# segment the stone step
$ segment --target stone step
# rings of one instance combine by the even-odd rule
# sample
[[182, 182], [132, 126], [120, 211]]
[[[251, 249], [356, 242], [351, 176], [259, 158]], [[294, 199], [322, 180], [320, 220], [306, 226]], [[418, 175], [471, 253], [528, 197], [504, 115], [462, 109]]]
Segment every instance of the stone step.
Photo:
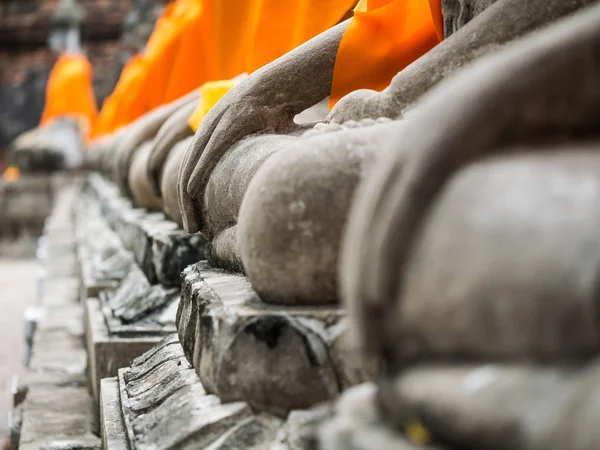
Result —
[[[86, 347], [88, 351], [90, 382], [96, 405], [100, 400], [101, 379], [116, 376], [119, 368], [128, 366], [132, 359], [150, 348], [164, 336], [175, 331], [175, 320], [179, 299], [179, 289], [170, 282], [165, 286], [152, 279], [152, 273], [143, 253], [149, 248], [145, 245], [159, 245], [161, 237], [141, 246], [133, 245], [139, 240], [141, 227], [136, 228], [132, 222], [120, 219], [140, 216], [140, 220], [152, 222], [156, 216], [141, 210], [135, 210], [118, 196], [116, 191], [111, 192], [111, 186], [99, 178], [96, 189], [89, 179], [76, 211], [78, 250], [82, 287], [81, 296], [85, 310], [86, 336]], [[173, 259], [179, 258], [180, 254], [176, 250], [169, 255]], [[171, 229], [177, 226], [171, 221], [166, 228]], [[181, 263], [177, 260], [169, 265], [175, 267]], [[145, 272], [138, 263], [146, 264]], [[130, 243], [127, 249], [124, 242]], [[114, 207], [107, 207], [109, 203]]]
[[120, 370], [118, 377], [102, 380], [102, 400], [101, 421], [104, 449], [109, 450], [121, 450], [125, 448], [137, 450], [202, 449], [221, 450], [239, 448], [257, 449], [268, 448], [275, 440], [282, 427], [282, 420], [267, 414], [255, 414], [246, 402], [223, 403], [217, 396], [208, 394], [191, 366], [186, 360], [176, 335], [165, 338], [152, 349], [132, 362], [131, 366]]
[[89, 174], [86, 187], [91, 197], [97, 201], [105, 218], [111, 227], [120, 237], [125, 247], [133, 253], [136, 261], [152, 284], [159, 283], [165, 286], [180, 286], [180, 274], [185, 267], [204, 258], [204, 251], [205, 239], [199, 235], [190, 235], [184, 232], [175, 222], [168, 220], [163, 213], [152, 213], [142, 209], [135, 208], [130, 201], [120, 196], [115, 186], [98, 174]]
[[97, 416], [87, 387], [87, 357], [84, 345], [83, 308], [79, 301], [79, 278], [76, 261], [71, 209], [79, 185], [74, 181], [62, 184], [59, 189], [53, 211], [46, 224], [46, 234], [43, 239], [45, 252], [40, 258], [44, 269], [44, 275], [39, 278], [42, 306], [40, 316], [33, 339], [32, 353], [28, 369], [19, 379], [13, 391], [14, 418], [11, 430], [11, 447], [28, 450], [47, 449], [100, 449], [101, 440], [95, 433], [97, 426]]
[[101, 443], [99, 438], [93, 434], [92, 409], [92, 403], [86, 387], [65, 387], [49, 386], [39, 387], [30, 387], [24, 403], [19, 450], [32, 450], [52, 448], [57, 449], [96, 449], [100, 448]]
[[178, 334], [186, 355], [206, 388], [226, 402], [245, 400], [255, 409], [284, 417], [290, 410], [306, 408], [335, 397], [345, 388], [369, 379], [369, 369], [359, 363], [356, 353], [346, 343], [348, 328], [346, 316], [342, 309], [334, 306], [315, 307], [279, 306], [262, 302], [245, 276], [209, 267], [205, 261], [187, 268], [182, 275], [182, 296], [177, 318]]
[[120, 336], [116, 334], [111, 334], [106, 323], [104, 315], [101, 310], [100, 301], [96, 299], [86, 299], [86, 345], [89, 364], [88, 368], [92, 393], [96, 406], [100, 400], [100, 384], [102, 379], [116, 376], [120, 368], [128, 366], [133, 359], [148, 350], [160, 340], [160, 335], [136, 333], [129, 336]]

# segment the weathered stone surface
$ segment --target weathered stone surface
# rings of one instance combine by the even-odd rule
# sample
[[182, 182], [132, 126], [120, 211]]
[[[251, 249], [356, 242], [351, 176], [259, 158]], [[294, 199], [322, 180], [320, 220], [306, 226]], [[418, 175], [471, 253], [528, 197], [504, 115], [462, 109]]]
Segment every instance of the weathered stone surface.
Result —
[[118, 381], [116, 377], [106, 378], [101, 380], [101, 388], [100, 411], [102, 437], [102, 446], [103, 450], [129, 450], [126, 432], [121, 413], [119, 397]]
[[[14, 401], [22, 411], [19, 448], [28, 450], [55, 449], [100, 449], [100, 439], [95, 435], [96, 425], [93, 403], [88, 392], [86, 375], [87, 361], [83, 338], [83, 311], [78, 301], [78, 276], [69, 272], [48, 270], [51, 277], [40, 286], [44, 313], [39, 319], [33, 342], [32, 356], [27, 372], [20, 378]], [[69, 242], [74, 243], [74, 233], [71, 223], [71, 210], [78, 187], [77, 183], [71, 182], [59, 187], [55, 206], [46, 226], [47, 238], [43, 260], [45, 267], [58, 266], [74, 259], [75, 249]]]
[[100, 205], [92, 197], [90, 191], [86, 188], [76, 208], [77, 233], [77, 256], [80, 268], [80, 273], [82, 285], [82, 298], [88, 298], [97, 297], [100, 291], [107, 289], [111, 290], [126, 276], [134, 262], [133, 254], [124, 248], [119, 236], [111, 229], [106, 221], [102, 216]]
[[335, 308], [316, 307], [312, 308], [265, 305], [251, 288], [245, 277], [209, 267], [203, 262], [187, 268], [183, 274], [182, 294], [177, 321], [179, 334], [186, 356], [195, 368], [207, 391], [217, 394], [223, 401], [247, 401], [257, 410], [285, 416], [288, 411], [310, 406], [337, 396], [341, 387], [368, 379], [370, 369], [357, 366], [354, 353], [341, 343], [346, 327], [343, 322], [344, 312]]
[[244, 449], [255, 450], [264, 449], [269, 441], [271, 441], [281, 423], [280, 419], [267, 415], [256, 415], [242, 420], [208, 446], [205, 447], [206, 450], [230, 450], [244, 448]]
[[[254, 449], [268, 448], [282, 422], [277, 418], [263, 414], [254, 414], [248, 405], [242, 402], [224, 403], [215, 395], [208, 395], [190, 364], [186, 360], [176, 335], [165, 338], [152, 349], [134, 360], [129, 368], [120, 369], [118, 379], [118, 387], [111, 380], [104, 380], [102, 387], [102, 396], [108, 403], [102, 408], [108, 412], [103, 414], [104, 429], [120, 430], [109, 439], [117, 445], [125, 439], [133, 450], [188, 448], [204, 448], [212, 450], [219, 450], [243, 448]], [[120, 418], [114, 417], [119, 406], [121, 414]], [[118, 388], [119, 400], [114, 398]], [[110, 388], [110, 392], [103, 392]]]
[[468, 364], [424, 365], [411, 368], [397, 378], [379, 393], [385, 419], [394, 426], [410, 417], [419, 420], [429, 432], [432, 438], [446, 445], [466, 447], [476, 442], [482, 448], [515, 449], [557, 449], [568, 448], [587, 449], [598, 448], [600, 435], [596, 426], [600, 399], [596, 381], [600, 370], [599, 360], [595, 359], [586, 364], [537, 366], [530, 364]]
[[121, 335], [111, 333], [108, 327], [98, 299], [86, 299], [86, 346], [88, 355], [90, 380], [93, 397], [97, 403], [100, 399], [100, 383], [102, 379], [116, 376], [119, 368], [128, 366], [133, 359], [149, 349], [160, 340], [160, 336], [140, 332]]
[[100, 204], [104, 216], [110, 225], [120, 237], [126, 248], [132, 251], [138, 264], [152, 284], [159, 283], [165, 286], [180, 286], [180, 273], [187, 266], [204, 258], [204, 238], [199, 235], [188, 235], [174, 222], [166, 219], [164, 213], [149, 213], [144, 210], [135, 208], [130, 201], [120, 197], [115, 185], [103, 178], [98, 174], [90, 174], [88, 178], [88, 189]]
[[90, 420], [91, 401], [86, 388], [72, 388], [68, 387], [58, 388], [31, 388], [23, 407], [25, 408], [21, 430], [20, 449], [69, 448], [100, 449], [100, 439], [92, 433], [92, 424]]
[[[31, 371], [50, 372], [61, 372], [67, 375], [85, 373], [87, 365], [87, 359], [83, 343], [83, 335], [74, 335], [68, 330], [46, 330], [40, 325], [35, 335], [30, 365]], [[81, 321], [81, 313], [78, 320]]]
[[322, 404], [314, 407], [308, 410], [297, 410], [290, 412], [283, 426], [279, 429], [275, 439], [270, 450], [307, 450], [320, 448], [328, 449], [325, 446], [321, 447], [319, 442], [317, 433], [319, 425], [333, 414], [332, 407], [328, 404]]
[[[324, 407], [323, 415], [317, 422], [308, 427], [308, 431], [318, 443], [318, 448], [327, 449], [338, 449], [359, 450], [376, 449], [405, 450], [428, 449], [432, 450], [439, 449], [439, 447], [430, 445], [425, 438], [419, 443], [413, 443], [404, 435], [400, 432], [391, 428], [385, 421], [380, 411], [377, 397], [378, 393], [377, 386], [371, 383], [367, 383], [352, 388], [343, 393], [335, 405], [328, 409]], [[408, 425], [410, 421], [417, 420], [408, 414], [398, 428]]]
[[160, 285], [151, 285], [141, 271], [136, 265], [132, 265], [128, 274], [112, 292], [102, 292], [100, 296], [108, 327], [112, 334], [125, 333], [129, 330], [145, 330], [149, 333], [168, 333], [174, 330], [177, 306], [179, 299], [179, 290], [175, 288], [168, 289]]
[[7, 181], [0, 177], [0, 238], [10, 241], [26, 235], [37, 237], [42, 233], [45, 221], [51, 211], [53, 200], [53, 188], [51, 176], [41, 176], [37, 177], [25, 175], [14, 181]]
[[9, 427], [10, 425], [10, 442], [9, 446], [10, 450], [17, 450], [19, 446], [22, 423], [22, 417], [23, 407], [24, 406], [20, 405], [13, 408], [10, 412]]

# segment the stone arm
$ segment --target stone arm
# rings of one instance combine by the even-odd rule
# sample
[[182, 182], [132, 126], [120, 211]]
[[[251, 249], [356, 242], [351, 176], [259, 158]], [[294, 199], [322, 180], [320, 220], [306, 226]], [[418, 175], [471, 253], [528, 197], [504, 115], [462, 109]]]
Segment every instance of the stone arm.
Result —
[[219, 160], [232, 145], [248, 135], [259, 132], [289, 132], [296, 128], [293, 119], [295, 115], [312, 106], [330, 94], [335, 59], [340, 42], [350, 20], [346, 20], [255, 72], [225, 95], [209, 113], [198, 130], [181, 166], [178, 184], [178, 194], [185, 230], [193, 234], [202, 228], [202, 215], [201, 206], [207, 181]]
[[199, 97], [197, 94], [196, 98], [183, 106], [164, 122], [153, 142], [147, 168], [148, 176], [150, 180], [155, 194], [161, 197], [161, 191], [160, 187], [161, 181], [161, 176], [165, 162], [171, 151], [176, 144], [186, 138], [193, 135], [193, 131], [189, 125], [189, 119], [199, 103]]
[[[341, 254], [340, 281], [342, 294], [358, 327], [361, 342], [367, 350], [377, 349], [388, 359], [395, 357], [396, 348], [385, 344], [402, 340], [385, 341], [382, 336], [390, 336], [402, 329], [398, 324], [384, 321], [388, 317], [397, 317], [401, 300], [408, 277], [400, 276], [407, 268], [418, 237], [441, 192], [456, 173], [472, 162], [507, 152], [509, 148], [549, 141], [546, 151], [557, 151], [554, 143], [567, 142], [571, 136], [593, 136], [600, 128], [600, 86], [596, 81], [600, 72], [600, 2], [587, 2], [594, 4], [550, 27], [544, 28], [467, 68], [455, 77], [447, 79], [423, 98], [410, 120], [410, 127], [401, 130], [382, 153], [366, 180], [357, 190], [347, 226]], [[413, 149], [414, 155], [406, 165], [401, 158], [403, 149]], [[559, 292], [548, 287], [547, 292]], [[547, 1], [547, 5], [559, 3]]]
[[371, 90], [356, 90], [338, 102], [329, 115], [331, 121], [341, 123], [350, 120], [358, 120], [383, 116], [398, 119], [406, 109], [414, 104], [421, 96], [446, 77], [462, 67], [483, 55], [488, 54], [510, 41], [520, 37], [537, 28], [553, 21], [593, 1], [590, 0], [575, 0], [571, 1], [557, 0], [498, 0], [475, 17], [466, 17], [467, 23], [450, 24], [452, 16], [465, 15], [455, 11], [460, 5], [444, 1], [444, 12], [446, 33], [449, 37], [396, 75], [388, 88], [379, 93]]

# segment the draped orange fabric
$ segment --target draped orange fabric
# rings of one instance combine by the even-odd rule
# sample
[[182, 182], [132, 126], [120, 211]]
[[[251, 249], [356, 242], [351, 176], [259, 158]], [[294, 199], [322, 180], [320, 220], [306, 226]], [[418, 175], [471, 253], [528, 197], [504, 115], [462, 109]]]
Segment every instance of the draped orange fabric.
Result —
[[207, 32], [210, 37], [207, 47], [207, 57], [210, 70], [208, 81], [224, 80], [236, 77], [245, 71], [244, 63], [249, 43], [249, 34], [251, 30], [254, 10], [256, 0], [207, 0], [205, 3]]
[[205, 80], [202, 72], [203, 62], [202, 54], [195, 57], [197, 47], [196, 42], [200, 40], [197, 34], [201, 30], [202, 8], [203, 0], [179, 0], [167, 6], [159, 18], [143, 52], [137, 55], [128, 62], [111, 96], [106, 100], [100, 113], [101, 119], [97, 135], [108, 133], [130, 123], [144, 114], [157, 107], [170, 102], [198, 87]]
[[173, 59], [163, 100], [164, 103], [169, 103], [194, 90], [204, 82], [208, 74], [205, 69], [204, 54], [205, 40], [210, 37], [205, 35], [206, 30], [203, 24], [204, 14], [202, 0], [184, 0], [185, 14], [180, 18], [179, 29], [179, 35]]
[[396, 74], [435, 46], [443, 39], [443, 22], [441, 10], [441, 0], [361, 0], [355, 11], [354, 16], [343, 37], [336, 57], [330, 101], [330, 108], [345, 94], [358, 89], [371, 89], [380, 91], [387, 87]]
[[147, 111], [147, 105], [141, 91], [146, 74], [146, 61], [143, 55], [136, 55], [128, 61], [123, 69], [118, 82], [113, 92], [105, 101], [100, 112], [94, 136], [112, 132], [136, 119]]
[[46, 102], [40, 124], [45, 125], [58, 117], [65, 116], [87, 121], [88, 133], [94, 127], [97, 116], [97, 108], [93, 92], [92, 67], [84, 55], [64, 54], [59, 57], [51, 72], [46, 89]]
[[297, 0], [284, 2], [280, 0], [255, 0], [255, 5], [253, 9], [254, 18], [252, 26], [248, 54], [246, 60], [246, 70], [250, 73], [269, 63], [314, 37], [339, 23], [345, 14], [356, 4], [356, 0]]
[[188, 0], [180, 0], [167, 6], [157, 23], [144, 52], [144, 56], [147, 60], [146, 75], [142, 93], [146, 99], [148, 111], [165, 104], [165, 95], [181, 38], [184, 33], [186, 15], [192, 2]]
[[166, 7], [156, 24], [145, 50], [137, 62], [128, 64], [114, 92], [103, 106], [98, 134], [107, 133], [129, 123], [145, 113], [163, 104], [171, 102], [207, 82], [231, 79], [245, 72], [250, 73], [338, 23], [357, 1], [355, 0], [178, 0]]

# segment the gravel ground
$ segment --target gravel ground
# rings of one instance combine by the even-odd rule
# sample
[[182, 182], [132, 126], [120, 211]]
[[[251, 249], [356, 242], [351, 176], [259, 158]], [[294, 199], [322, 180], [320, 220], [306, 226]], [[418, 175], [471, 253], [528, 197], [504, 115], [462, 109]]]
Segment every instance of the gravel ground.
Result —
[[35, 303], [36, 289], [36, 272], [37, 264], [35, 259], [16, 260], [0, 259], [0, 449], [4, 438], [8, 433], [8, 413], [11, 403], [10, 389], [13, 376], [23, 370], [23, 361], [25, 348], [24, 333], [24, 313], [26, 308]]

